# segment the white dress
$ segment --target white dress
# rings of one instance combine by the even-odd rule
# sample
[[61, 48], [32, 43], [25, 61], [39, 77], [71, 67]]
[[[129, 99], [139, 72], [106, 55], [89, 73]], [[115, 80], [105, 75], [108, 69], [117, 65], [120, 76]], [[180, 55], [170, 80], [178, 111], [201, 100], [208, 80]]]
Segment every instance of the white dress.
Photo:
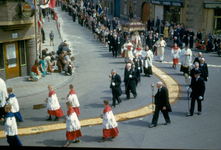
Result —
[[[189, 49], [185, 50], [187, 49], [185, 48], [184, 49], [183, 48], [181, 52], [180, 56], [181, 54], [180, 60], [181, 58], [181, 65], [186, 66], [191, 66], [192, 62], [192, 51]], [[189, 54], [191, 56], [185, 56], [185, 54]]]
[[5, 83], [3, 79], [0, 78], [0, 107], [4, 107], [6, 102], [5, 96], [6, 97], [8, 97], [7, 88]]

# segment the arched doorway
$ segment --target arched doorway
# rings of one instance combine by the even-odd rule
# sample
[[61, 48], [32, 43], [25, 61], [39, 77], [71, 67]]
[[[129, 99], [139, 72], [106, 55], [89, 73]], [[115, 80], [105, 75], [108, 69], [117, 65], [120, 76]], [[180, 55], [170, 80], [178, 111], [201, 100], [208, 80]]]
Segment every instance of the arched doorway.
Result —
[[148, 3], [144, 2], [142, 5], [142, 21], [143, 23], [147, 21], [149, 16], [149, 8]]

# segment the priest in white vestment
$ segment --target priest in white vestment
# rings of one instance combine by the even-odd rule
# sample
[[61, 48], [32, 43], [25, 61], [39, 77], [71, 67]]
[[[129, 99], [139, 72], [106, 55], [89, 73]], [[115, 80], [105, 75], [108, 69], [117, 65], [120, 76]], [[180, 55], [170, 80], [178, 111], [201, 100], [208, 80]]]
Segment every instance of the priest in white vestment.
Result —
[[125, 59], [125, 62], [129, 62], [129, 58], [133, 58], [132, 59], [134, 58], [132, 50], [133, 50], [133, 45], [128, 38], [127, 41], [123, 46], [123, 50], [122, 57], [126, 58]]
[[150, 50], [149, 49], [148, 45], [145, 46], [145, 51], [142, 52], [143, 66], [144, 71], [145, 75], [146, 76], [150, 77], [151, 74], [152, 76], [152, 61], [154, 56], [153, 55], [152, 51]]
[[164, 60], [164, 55], [165, 51], [164, 53], [164, 48], [167, 44], [166, 43], [163, 39], [163, 37], [160, 37], [160, 41], [159, 39], [154, 45], [156, 48], [157, 46], [157, 60], [161, 62]]
[[189, 46], [185, 47], [186, 48], [182, 49], [181, 54], [181, 58], [180, 56], [181, 62], [181, 66], [180, 71], [184, 73], [183, 74], [187, 73], [189, 76], [189, 71], [192, 64], [192, 51], [187, 47]]
[[3, 118], [4, 113], [5, 115], [4, 107], [6, 103], [6, 99], [8, 98], [7, 88], [5, 83], [3, 79], [1, 77], [0, 80], [0, 118]]

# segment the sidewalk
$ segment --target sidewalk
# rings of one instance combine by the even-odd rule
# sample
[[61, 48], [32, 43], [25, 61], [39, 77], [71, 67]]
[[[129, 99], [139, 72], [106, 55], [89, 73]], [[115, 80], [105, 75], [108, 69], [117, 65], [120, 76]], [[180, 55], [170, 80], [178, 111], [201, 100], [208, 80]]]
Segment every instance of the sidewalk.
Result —
[[[71, 81], [74, 77], [75, 76], [65, 76], [64, 73], [54, 73], [51, 75], [47, 75], [38, 81], [37, 82], [27, 81], [27, 78], [30, 76], [16, 77], [18, 78], [9, 79], [5, 82], [7, 87], [12, 87], [14, 91], [13, 92], [16, 96], [17, 98], [21, 98], [23, 97], [36, 95], [45, 92], [49, 91], [48, 90], [47, 88], [49, 84], [52, 84], [54, 87], [54, 89], [57, 89], [63, 86]], [[44, 29], [45, 33], [45, 43], [42, 43], [42, 50], [46, 48], [48, 48], [48, 50], [49, 52], [54, 51], [56, 52], [60, 43], [62, 42], [62, 40], [58, 32], [58, 31], [55, 20], [50, 19], [50, 21], [49, 23], [47, 18], [44, 18], [45, 22], [42, 25]], [[54, 34], [54, 46], [50, 46], [49, 34], [52, 30]]]

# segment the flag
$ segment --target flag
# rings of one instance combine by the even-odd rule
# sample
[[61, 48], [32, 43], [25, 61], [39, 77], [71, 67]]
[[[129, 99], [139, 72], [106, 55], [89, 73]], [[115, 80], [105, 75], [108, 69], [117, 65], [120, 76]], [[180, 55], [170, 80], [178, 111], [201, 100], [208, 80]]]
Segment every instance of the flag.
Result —
[[100, 3], [99, 2], [98, 14], [101, 15], [99, 14], [103, 13], [103, 11]]
[[56, 2], [56, 0], [50, 0], [49, 7], [51, 8], [55, 8]]
[[40, 29], [42, 25], [41, 21], [38, 21], [38, 26]]

